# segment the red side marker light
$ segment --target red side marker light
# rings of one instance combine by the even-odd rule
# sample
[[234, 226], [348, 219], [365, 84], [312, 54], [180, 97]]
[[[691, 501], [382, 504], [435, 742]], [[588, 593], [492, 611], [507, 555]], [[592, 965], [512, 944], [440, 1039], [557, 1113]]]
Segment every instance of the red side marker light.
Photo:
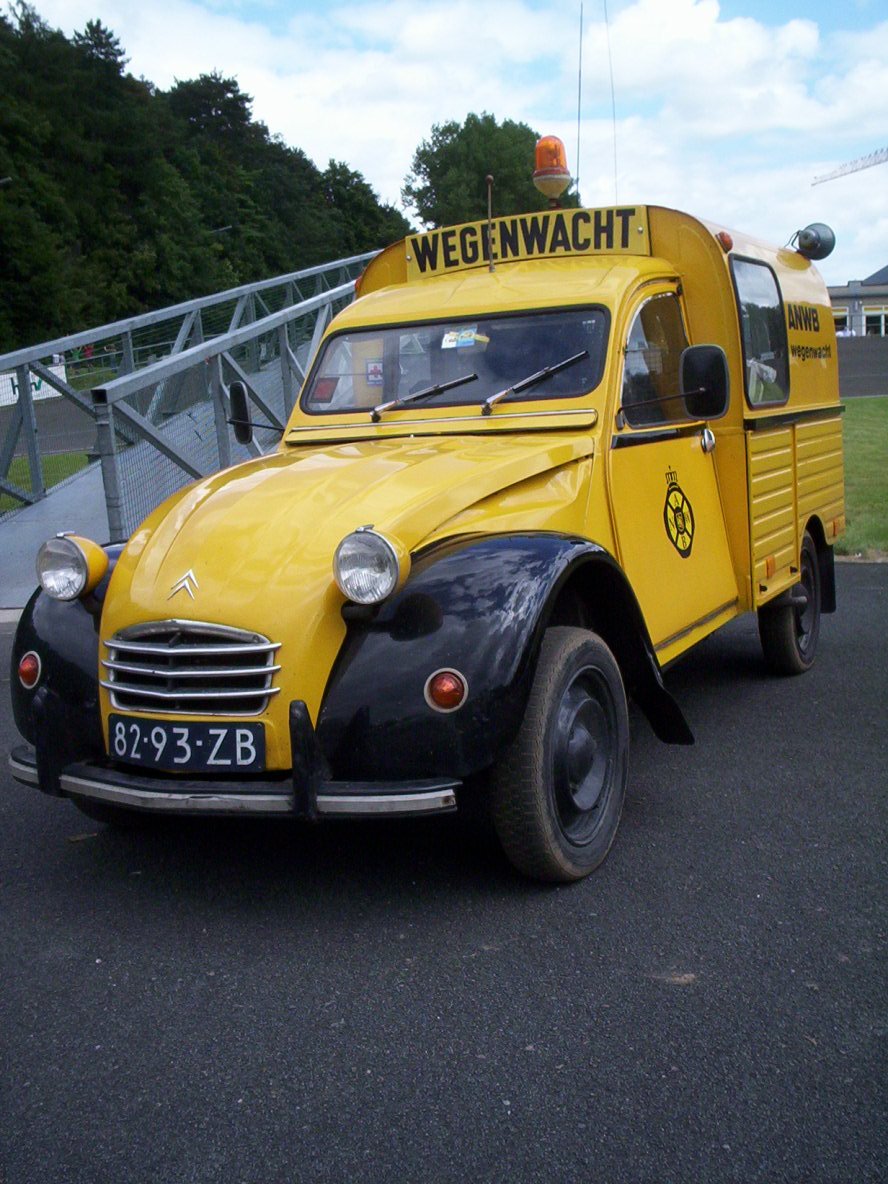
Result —
[[433, 709], [443, 712], [450, 712], [456, 710], [463, 705], [467, 696], [468, 688], [466, 679], [458, 671], [444, 669], [435, 672], [427, 680], [424, 692], [426, 701]]
[[18, 673], [21, 684], [27, 689], [32, 689], [37, 683], [40, 677], [42, 667], [39, 656], [33, 651], [29, 651], [21, 657], [18, 667]]

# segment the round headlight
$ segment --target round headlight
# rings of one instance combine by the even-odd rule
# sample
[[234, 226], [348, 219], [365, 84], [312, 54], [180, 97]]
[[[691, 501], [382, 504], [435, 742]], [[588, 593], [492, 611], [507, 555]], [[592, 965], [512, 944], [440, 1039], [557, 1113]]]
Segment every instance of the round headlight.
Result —
[[334, 577], [339, 588], [348, 599], [359, 604], [374, 604], [383, 601], [400, 585], [402, 577], [402, 563], [395, 547], [387, 538], [367, 527], [352, 532], [341, 541], [336, 550], [333, 563]]
[[53, 598], [64, 601], [71, 601], [95, 587], [107, 570], [108, 562], [107, 555], [102, 548], [88, 540], [69, 535], [60, 535], [44, 543], [39, 550], [36, 563], [37, 576], [43, 590]]

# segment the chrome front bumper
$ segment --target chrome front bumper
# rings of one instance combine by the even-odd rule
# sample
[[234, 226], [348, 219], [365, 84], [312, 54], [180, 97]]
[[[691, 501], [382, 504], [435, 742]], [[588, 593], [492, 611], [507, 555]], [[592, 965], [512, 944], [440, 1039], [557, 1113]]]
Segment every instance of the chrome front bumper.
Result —
[[[458, 780], [434, 779], [405, 782], [350, 782], [320, 781], [315, 785], [308, 808], [304, 792], [297, 792], [291, 775], [238, 782], [181, 780], [130, 772], [117, 765], [86, 761], [69, 764], [57, 776], [62, 794], [146, 812], [204, 816], [229, 815], [354, 818], [372, 816], [412, 816], [455, 811]], [[13, 778], [22, 783], [40, 787], [40, 779], [34, 749], [23, 745], [13, 750], [8, 761]]]

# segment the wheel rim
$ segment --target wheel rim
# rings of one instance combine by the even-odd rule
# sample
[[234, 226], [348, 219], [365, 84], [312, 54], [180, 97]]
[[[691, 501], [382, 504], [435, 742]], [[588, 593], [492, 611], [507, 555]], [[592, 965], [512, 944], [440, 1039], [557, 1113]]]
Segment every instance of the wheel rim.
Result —
[[574, 844], [581, 845], [590, 842], [597, 829], [615, 779], [618, 739], [617, 714], [607, 685], [597, 670], [587, 669], [580, 672], [566, 688], [554, 719], [552, 758], [552, 787], [556, 817], [563, 834]]
[[801, 577], [799, 586], [803, 592], [805, 604], [795, 609], [795, 628], [798, 648], [801, 655], [806, 656], [816, 643], [819, 615], [817, 576], [811, 556], [807, 548], [803, 548], [801, 558]]

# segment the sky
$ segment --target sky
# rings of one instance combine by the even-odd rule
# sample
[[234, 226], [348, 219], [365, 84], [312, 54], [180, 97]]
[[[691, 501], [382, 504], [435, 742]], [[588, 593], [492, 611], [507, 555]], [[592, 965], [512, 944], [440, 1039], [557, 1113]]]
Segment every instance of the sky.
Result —
[[812, 220], [829, 223], [837, 234], [836, 251], [818, 266], [829, 284], [864, 278], [888, 263], [888, 162], [815, 186], [812, 179], [888, 145], [888, 12], [883, 0], [810, 0], [805, 4], [756, 0], [583, 0], [582, 53], [580, 45], [580, 0], [310, 0], [38, 0], [34, 2], [39, 15], [68, 36], [98, 18], [118, 36], [130, 61], [127, 69], [163, 88], [217, 69], [253, 97], [253, 115], [322, 168], [333, 158], [361, 172], [383, 200], [401, 208], [400, 192], [416, 149], [436, 125], [484, 111], [563, 138], [584, 206], [647, 203], [671, 206], [781, 245]]

